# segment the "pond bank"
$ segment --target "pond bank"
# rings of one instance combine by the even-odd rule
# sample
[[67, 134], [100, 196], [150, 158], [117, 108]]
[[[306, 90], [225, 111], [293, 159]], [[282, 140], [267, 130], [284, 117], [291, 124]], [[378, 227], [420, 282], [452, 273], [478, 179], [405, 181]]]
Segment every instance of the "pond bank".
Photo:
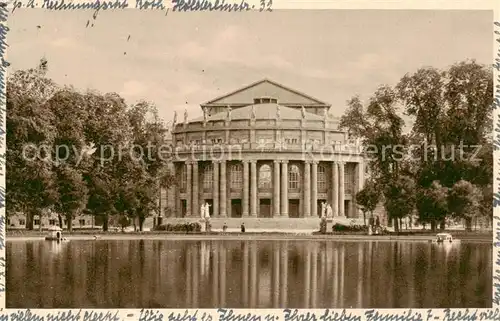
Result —
[[[321, 240], [344, 241], [430, 241], [435, 238], [435, 234], [427, 233], [416, 233], [413, 235], [372, 235], [372, 236], [356, 234], [320, 234], [304, 233], [282, 232], [254, 232], [240, 233], [236, 232], [228, 233], [185, 233], [153, 232], [108, 233], [93, 231], [76, 231], [72, 233], [64, 233], [64, 237], [70, 240], [138, 240], [142, 239], [149, 240]], [[470, 242], [493, 243], [493, 235], [490, 233], [479, 233], [467, 232], [456, 233], [450, 232], [457, 239], [466, 242]], [[47, 234], [36, 231], [23, 231], [23, 233], [11, 233], [7, 232], [7, 241], [36, 240], [42, 240]]]

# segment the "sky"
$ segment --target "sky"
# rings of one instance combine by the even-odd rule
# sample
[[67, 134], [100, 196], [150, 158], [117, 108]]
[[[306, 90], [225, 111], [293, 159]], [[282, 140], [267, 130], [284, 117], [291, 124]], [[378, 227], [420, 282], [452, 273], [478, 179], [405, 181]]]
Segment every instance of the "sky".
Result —
[[401, 77], [424, 66], [443, 68], [466, 59], [476, 59], [479, 63], [491, 64], [493, 55], [493, 11], [359, 10], [275, 10], [271, 12], [219, 13], [177, 13], [171, 12], [127, 10], [100, 12], [92, 27], [85, 27], [92, 16], [92, 11], [49, 11], [41, 9], [19, 9], [9, 17], [9, 24], [7, 60], [11, 63], [9, 71], [36, 67], [40, 58], [46, 57], [49, 67], [48, 76], [61, 85], [71, 85], [80, 90], [92, 89], [102, 92], [117, 92], [129, 103], [145, 100], [155, 103], [162, 118], [167, 121], [171, 120], [175, 110], [181, 116], [187, 108], [190, 119], [202, 116], [200, 104], [264, 78], [270, 79], [331, 104], [331, 114], [340, 117], [346, 109], [346, 100], [357, 94], [366, 101], [380, 84], [395, 85]]

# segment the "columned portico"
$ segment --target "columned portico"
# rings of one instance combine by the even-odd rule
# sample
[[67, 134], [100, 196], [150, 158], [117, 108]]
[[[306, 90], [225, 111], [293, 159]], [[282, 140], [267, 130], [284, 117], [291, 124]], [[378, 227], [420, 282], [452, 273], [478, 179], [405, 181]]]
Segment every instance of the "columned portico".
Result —
[[[328, 116], [329, 105], [265, 79], [264, 81], [223, 97], [224, 103], [217, 99], [203, 105], [204, 117], [188, 120], [186, 113], [183, 124], [174, 124], [172, 130], [172, 142], [178, 150], [178, 155], [184, 159], [174, 160], [177, 176], [181, 181], [173, 196], [173, 210], [180, 209], [181, 214], [172, 217], [186, 216], [193, 220], [199, 217], [200, 205], [208, 203], [214, 230], [220, 230], [225, 223], [232, 229], [244, 222], [249, 229], [270, 227], [274, 224], [261, 223], [260, 219], [254, 224], [250, 218], [289, 220], [288, 228], [310, 228], [316, 226], [321, 202], [330, 203], [332, 210], [328, 218], [353, 217], [358, 216], [355, 195], [363, 188], [364, 178], [363, 154], [357, 149], [351, 149], [349, 145], [343, 146], [342, 151], [349, 151], [350, 159], [335, 146], [348, 143], [348, 135], [338, 127], [338, 120]], [[240, 147], [238, 154], [232, 153], [234, 145]], [[274, 93], [279, 97], [267, 97], [267, 93]], [[303, 148], [308, 150], [306, 159]], [[296, 219], [304, 219], [304, 224]]]
[[250, 161], [251, 167], [250, 173], [251, 175], [250, 187], [251, 189], [251, 205], [250, 212], [251, 216], [256, 217], [257, 215], [257, 162], [256, 160], [252, 160]]
[[243, 162], [243, 205], [242, 216], [244, 217], [248, 217], [249, 213], [249, 162], [245, 160]]
[[273, 167], [274, 165], [273, 172], [274, 174], [272, 183], [273, 185], [273, 216], [275, 217], [279, 217], [280, 215], [280, 161], [278, 160], [274, 160]]
[[281, 216], [284, 217], [288, 217], [288, 161], [282, 161], [281, 164], [282, 165], [281, 172]]

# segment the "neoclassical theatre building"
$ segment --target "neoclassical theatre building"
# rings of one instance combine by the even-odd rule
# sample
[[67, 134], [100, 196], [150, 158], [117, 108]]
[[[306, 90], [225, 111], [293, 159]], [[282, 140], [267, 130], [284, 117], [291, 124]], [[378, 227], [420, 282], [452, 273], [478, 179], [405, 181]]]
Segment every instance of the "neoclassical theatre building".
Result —
[[265, 79], [210, 101], [201, 105], [203, 117], [191, 120], [185, 112], [184, 119], [172, 125], [172, 141], [175, 151], [173, 166], [178, 183], [169, 193], [169, 204], [172, 208], [170, 217], [200, 217], [200, 207], [207, 202], [209, 206], [211, 218], [311, 218], [321, 216], [322, 202], [332, 205], [332, 218], [360, 218], [359, 211], [355, 202], [355, 195], [363, 186], [365, 174], [360, 146], [350, 143], [346, 132], [339, 129], [339, 121], [329, 115], [330, 105], [310, 96], [270, 80]]

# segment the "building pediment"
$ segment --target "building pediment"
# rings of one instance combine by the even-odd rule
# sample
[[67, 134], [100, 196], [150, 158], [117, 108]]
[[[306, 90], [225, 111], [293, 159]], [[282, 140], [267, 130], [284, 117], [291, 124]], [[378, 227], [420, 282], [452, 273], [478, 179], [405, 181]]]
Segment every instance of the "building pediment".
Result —
[[331, 105], [293, 89], [284, 86], [276, 82], [266, 79], [264, 79], [217, 98], [210, 100], [201, 106], [243, 106], [253, 104], [255, 98], [264, 97], [271, 97], [276, 99], [280, 105], [312, 107], [312, 106], [316, 107], [321, 106], [328, 107]]

